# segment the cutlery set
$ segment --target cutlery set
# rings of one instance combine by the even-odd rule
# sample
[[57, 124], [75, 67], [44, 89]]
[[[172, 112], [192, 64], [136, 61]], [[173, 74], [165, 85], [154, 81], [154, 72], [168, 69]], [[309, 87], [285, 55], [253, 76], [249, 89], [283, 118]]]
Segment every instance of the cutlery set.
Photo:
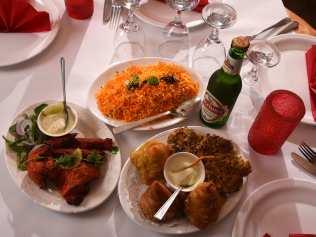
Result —
[[313, 150], [309, 145], [304, 142], [302, 142], [299, 146], [299, 150], [303, 156], [301, 156], [298, 154], [294, 152], [291, 153], [292, 159], [301, 167], [311, 174], [316, 175], [316, 151]]
[[105, 24], [109, 23], [110, 29], [115, 30], [116, 30], [119, 24], [122, 8], [122, 4], [117, 0], [105, 0], [104, 4], [103, 13], [103, 24]]

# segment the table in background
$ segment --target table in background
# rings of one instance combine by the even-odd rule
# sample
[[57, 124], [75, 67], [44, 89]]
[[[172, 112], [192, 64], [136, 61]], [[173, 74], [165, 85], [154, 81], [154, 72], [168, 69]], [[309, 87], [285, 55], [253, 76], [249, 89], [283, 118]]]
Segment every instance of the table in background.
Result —
[[285, 7], [287, 8], [288, 14], [292, 19], [298, 21], [299, 23], [299, 27], [298, 32], [311, 35], [316, 36], [316, 13], [315, 15], [316, 7], [316, 1], [312, 0], [282, 0]]
[[[16, 113], [26, 106], [39, 101], [50, 99], [61, 99], [61, 87], [58, 58], [63, 55], [67, 61], [67, 84], [69, 100], [81, 105], [86, 106], [87, 90], [92, 81], [107, 67], [113, 52], [112, 43], [114, 33], [106, 26], [101, 23], [103, 0], [96, 0], [93, 18], [87, 21], [76, 21], [63, 16], [61, 30], [54, 43], [42, 54], [29, 61], [13, 67], [0, 69], [0, 133], [5, 134], [10, 122]], [[74, 236], [78, 237], [95, 236], [111, 236], [115, 237], [136, 236], [162, 236], [143, 229], [135, 224], [126, 216], [121, 207], [116, 192], [111, 196], [109, 200], [98, 208], [89, 212], [77, 215], [66, 215], [50, 211], [35, 204], [30, 200], [16, 187], [5, 166], [3, 155], [4, 146], [1, 142], [0, 171], [0, 235], [7, 237], [53, 237]], [[246, 139], [249, 127], [256, 113], [248, 97], [243, 92], [239, 98], [230, 120], [225, 128], [239, 144], [252, 163], [253, 167], [243, 200], [255, 189], [266, 182], [279, 178], [294, 177], [315, 181], [315, 179], [301, 170], [292, 163], [289, 155], [291, 151], [297, 150], [297, 144], [304, 140], [312, 145], [316, 146], [315, 136], [316, 128], [304, 125], [299, 126], [282, 149], [280, 153], [275, 156], [267, 158], [256, 154], [250, 150]], [[238, 35], [255, 33], [285, 16], [286, 12], [280, 0], [230, 0], [238, 12], [238, 21], [233, 27], [221, 32], [221, 37], [227, 46], [233, 37]], [[124, 164], [130, 151], [148, 138], [163, 130], [143, 132], [128, 132], [116, 137], [121, 149], [122, 158]], [[240, 206], [224, 220], [207, 230], [191, 235], [196, 237], [203, 236], [230, 237], [234, 219]], [[147, 36], [148, 56], [155, 56], [155, 51], [158, 41], [155, 37], [159, 30], [148, 25], [144, 25], [145, 31]], [[198, 113], [194, 113], [188, 121], [179, 124], [176, 126], [193, 125], [202, 125], [198, 117]], [[192, 41], [194, 45], [198, 40], [207, 33], [207, 28], [192, 31]]]

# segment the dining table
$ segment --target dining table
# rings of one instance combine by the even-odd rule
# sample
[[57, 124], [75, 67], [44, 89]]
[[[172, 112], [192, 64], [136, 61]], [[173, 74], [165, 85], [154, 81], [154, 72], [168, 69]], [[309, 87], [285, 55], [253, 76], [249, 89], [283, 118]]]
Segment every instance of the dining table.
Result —
[[[88, 88], [98, 76], [112, 63], [114, 32], [108, 25], [104, 25], [102, 21], [102, 15], [104, 0], [94, 0], [94, 12], [92, 18], [87, 20], [76, 20], [69, 17], [65, 11], [63, 1], [53, 0], [59, 3], [60, 11], [64, 12], [62, 17], [60, 30], [55, 40], [44, 52], [29, 60], [16, 65], [0, 68], [0, 134], [5, 135], [15, 115], [29, 105], [42, 101], [62, 99], [62, 91], [59, 64], [59, 58], [64, 57], [66, 61], [66, 85], [68, 100], [87, 108]], [[55, 212], [40, 206], [30, 200], [15, 184], [6, 168], [5, 159], [5, 144], [2, 140], [0, 144], [0, 237], [95, 237], [99, 236], [124, 237], [156, 237], [165, 235], [147, 230], [136, 224], [127, 216], [120, 205], [117, 189], [105, 202], [95, 209], [83, 213], [73, 214], [66, 214]], [[247, 180], [246, 189], [241, 200], [236, 208], [226, 218], [204, 230], [186, 236], [205, 236], [230, 237], [236, 216], [242, 204], [252, 192], [264, 184], [277, 179], [287, 178], [304, 179], [312, 182], [316, 182], [315, 176], [310, 175], [292, 161], [290, 152], [298, 152], [298, 145], [303, 141], [316, 148], [316, 126], [299, 124], [277, 154], [268, 156], [261, 155], [252, 150], [248, 144], [247, 137], [249, 129], [260, 107], [260, 102], [250, 95], [253, 89], [244, 84], [242, 91], [226, 126], [220, 129], [228, 133], [232, 140], [237, 143], [246, 157], [251, 161], [252, 171]], [[232, 27], [220, 31], [220, 37], [227, 48], [233, 37], [239, 35], [252, 35], [281, 19], [287, 16], [287, 12], [281, 0], [227, 0], [236, 9], [238, 16], [236, 23]], [[141, 131], [128, 131], [115, 136], [122, 158], [122, 166], [129, 157], [130, 152], [147, 139], [169, 128], [159, 130]], [[160, 39], [158, 35], [162, 29], [140, 22], [146, 35], [146, 56], [157, 56], [156, 50]], [[292, 213], [292, 227], [299, 232], [303, 225], [309, 225], [316, 234], [315, 220], [296, 214], [293, 208]], [[209, 27], [204, 26], [190, 30], [191, 42], [190, 54], [201, 38], [208, 34]], [[171, 127], [189, 126], [193, 125], [204, 126], [200, 120], [197, 109], [184, 121]], [[209, 80], [203, 79], [204, 88]]]

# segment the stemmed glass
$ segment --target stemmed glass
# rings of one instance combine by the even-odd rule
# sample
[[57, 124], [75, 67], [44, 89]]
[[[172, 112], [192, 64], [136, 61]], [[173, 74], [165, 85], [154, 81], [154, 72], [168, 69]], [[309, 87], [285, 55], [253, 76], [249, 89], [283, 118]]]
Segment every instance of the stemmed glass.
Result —
[[172, 58], [179, 62], [187, 63], [188, 58], [189, 42], [190, 42], [189, 35], [189, 31], [186, 25], [182, 22], [181, 15], [182, 11], [189, 11], [195, 8], [198, 4], [200, 0], [167, 0], [170, 7], [176, 10], [176, 14], [173, 20], [167, 24], [163, 30], [163, 42], [159, 46], [159, 56], [166, 58]]
[[128, 15], [125, 21], [119, 25], [116, 31], [114, 39], [114, 45], [115, 51], [111, 62], [125, 60], [131, 58], [141, 57], [145, 56], [145, 35], [143, 30], [141, 26], [135, 21], [134, 12], [138, 6], [139, 8], [140, 0], [122, 0], [121, 2], [124, 7], [128, 9]]
[[215, 2], [207, 5], [203, 8], [202, 13], [202, 17], [206, 24], [211, 27], [211, 31], [209, 35], [201, 41], [199, 43], [195, 49], [192, 60], [193, 68], [199, 72], [204, 78], [207, 78], [216, 70], [222, 65], [224, 61], [226, 56], [226, 52], [225, 48], [223, 44], [219, 38], [219, 30], [227, 28], [231, 26], [235, 23], [237, 18], [237, 14], [234, 8], [227, 4], [219, 2]]
[[280, 53], [277, 47], [272, 43], [266, 40], [256, 40], [252, 41], [250, 46], [247, 52], [247, 58], [252, 64], [251, 69], [243, 73], [242, 77], [246, 84], [250, 86], [255, 84], [258, 80], [258, 67], [261, 66], [270, 68], [276, 66], [280, 61]]

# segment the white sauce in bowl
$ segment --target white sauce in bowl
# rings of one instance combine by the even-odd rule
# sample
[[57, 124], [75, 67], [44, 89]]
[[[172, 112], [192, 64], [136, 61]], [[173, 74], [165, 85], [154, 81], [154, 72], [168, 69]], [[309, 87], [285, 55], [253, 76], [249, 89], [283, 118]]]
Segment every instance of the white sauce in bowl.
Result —
[[204, 181], [205, 177], [205, 169], [202, 161], [198, 162], [197, 164], [192, 167], [182, 170], [181, 169], [188, 166], [194, 162], [198, 157], [193, 154], [186, 152], [180, 152], [174, 154], [168, 158], [165, 164], [164, 169], [164, 175], [168, 185], [175, 189], [179, 187], [183, 187], [183, 191], [187, 192], [191, 191], [200, 183]]

